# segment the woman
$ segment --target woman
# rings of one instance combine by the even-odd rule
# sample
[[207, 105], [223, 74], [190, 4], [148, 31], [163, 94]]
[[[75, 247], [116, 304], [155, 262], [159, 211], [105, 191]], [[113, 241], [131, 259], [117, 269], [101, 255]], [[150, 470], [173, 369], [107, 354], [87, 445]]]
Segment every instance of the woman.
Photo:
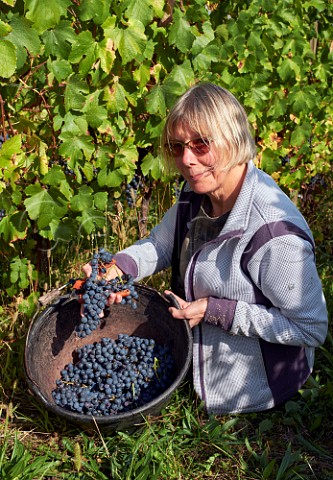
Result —
[[[313, 239], [307, 223], [294, 205], [269, 176], [254, 166], [256, 150], [244, 109], [230, 92], [213, 84], [199, 84], [189, 89], [178, 101], [168, 116], [162, 138], [164, 156], [169, 163], [175, 165], [186, 181], [179, 200], [165, 215], [160, 224], [152, 230], [149, 238], [137, 242], [116, 255], [118, 273], [130, 273], [138, 280], [172, 266], [172, 290], [177, 296], [181, 309], [170, 308], [171, 313], [176, 320], [188, 320], [193, 330], [194, 343], [193, 356], [193, 380], [196, 391], [204, 403], [208, 412], [213, 414], [260, 411], [271, 408], [294, 395], [310, 375], [314, 362], [314, 349], [324, 342], [327, 331], [327, 312], [321, 284], [316, 268]], [[110, 298], [110, 303], [118, 302], [122, 299], [114, 294]]]

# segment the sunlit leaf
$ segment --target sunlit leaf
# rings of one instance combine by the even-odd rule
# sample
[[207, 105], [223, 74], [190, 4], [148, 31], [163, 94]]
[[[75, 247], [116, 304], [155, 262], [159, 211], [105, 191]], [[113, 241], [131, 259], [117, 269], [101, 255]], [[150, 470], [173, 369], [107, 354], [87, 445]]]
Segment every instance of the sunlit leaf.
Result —
[[105, 106], [101, 105], [100, 101], [101, 91], [96, 90], [95, 92], [88, 96], [87, 96], [84, 107], [83, 106], [82, 112], [85, 113], [85, 118], [89, 125], [93, 127], [93, 128], [97, 128], [101, 125], [103, 121], [107, 119], [107, 111]]
[[87, 84], [79, 79], [77, 76], [73, 75], [67, 81], [65, 92], [65, 101], [66, 111], [72, 110], [78, 110], [80, 113], [84, 106], [86, 98], [84, 94], [89, 93], [89, 88]]
[[45, 47], [45, 53], [48, 57], [51, 55], [58, 58], [67, 59], [71, 50], [71, 44], [75, 43], [76, 37], [74, 30], [70, 22], [63, 20], [53, 29], [47, 31], [43, 33], [42, 37], [44, 41]]
[[115, 48], [119, 50], [120, 55], [122, 59], [122, 64], [124, 65], [135, 59], [138, 60], [143, 57], [142, 56], [146, 47], [147, 38], [145, 34], [143, 24], [139, 21], [134, 19], [130, 19], [125, 27], [126, 28], [116, 28], [112, 29], [109, 33], [115, 44]]
[[147, 25], [151, 21], [153, 17], [153, 12], [151, 8], [151, 0], [124, 0], [123, 3], [123, 7], [125, 11], [125, 16], [129, 19], [136, 19], [140, 21], [143, 25]]
[[166, 112], [166, 105], [164, 93], [164, 89], [159, 85], [156, 85], [146, 97], [147, 103], [147, 111], [152, 114], [157, 114], [161, 116], [164, 116]]
[[156, 179], [156, 180], [160, 178], [162, 174], [163, 168], [163, 160], [159, 157], [155, 157], [151, 154], [147, 154], [144, 158], [141, 164], [141, 168], [143, 175], [147, 175], [151, 174], [152, 178]]
[[120, 186], [124, 179], [124, 175], [122, 175], [119, 171], [115, 170], [110, 171], [107, 167], [103, 167], [100, 171], [97, 176], [98, 184], [101, 187], [105, 186], [110, 187], [116, 187]]
[[96, 24], [102, 24], [108, 17], [110, 13], [110, 9], [112, 0], [82, 0], [78, 9], [79, 15], [80, 20], [85, 22], [91, 20]]
[[59, 22], [62, 17], [66, 16], [67, 12], [67, 8], [71, 5], [71, 0], [25, 0], [26, 18], [32, 21], [36, 30], [41, 33], [48, 29], [56, 26]]
[[54, 75], [58, 82], [60, 82], [64, 80], [70, 75], [71, 75], [73, 71], [71, 65], [65, 59], [53, 60], [53, 62], [50, 58], [48, 61], [49, 69]]
[[16, 67], [16, 62], [17, 58], [16, 53], [16, 49], [15, 45], [11, 42], [7, 40], [0, 40], [0, 77], [9, 78], [14, 74]]
[[27, 235], [28, 223], [26, 217], [21, 211], [10, 216], [7, 216], [0, 221], [0, 238], [2, 237], [5, 242], [9, 243], [25, 239]]
[[170, 28], [169, 39], [170, 44], [176, 46], [181, 52], [186, 53], [190, 50], [195, 39], [195, 37], [192, 32], [189, 24], [179, 9], [175, 9], [173, 15], [173, 24]]
[[80, 135], [73, 135], [69, 132], [65, 132], [58, 136], [63, 142], [59, 148], [59, 152], [63, 157], [75, 160], [83, 158], [83, 154], [86, 159], [90, 159], [94, 151], [94, 146], [93, 146], [91, 137], [87, 135], [86, 136]]
[[72, 210], [75, 211], [80, 212], [84, 211], [84, 210], [92, 207], [93, 203], [93, 199], [92, 195], [93, 191], [90, 187], [84, 186], [83, 186], [79, 188], [78, 192], [71, 200], [70, 205]]

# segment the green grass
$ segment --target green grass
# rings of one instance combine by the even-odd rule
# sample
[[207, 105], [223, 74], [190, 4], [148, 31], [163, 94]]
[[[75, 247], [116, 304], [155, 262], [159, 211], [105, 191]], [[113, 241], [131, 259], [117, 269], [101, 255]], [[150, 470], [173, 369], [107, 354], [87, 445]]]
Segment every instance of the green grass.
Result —
[[[294, 398], [277, 408], [263, 413], [211, 417], [206, 414], [189, 383], [184, 384], [176, 392], [159, 417], [142, 419], [142, 425], [130, 432], [112, 432], [102, 431], [86, 432], [45, 410], [37, 400], [28, 391], [23, 369], [25, 340], [31, 317], [23, 299], [16, 299], [0, 308], [0, 480], [74, 479], [109, 480], [215, 479], [222, 480], [250, 480], [254, 479], [291, 480], [309, 479], [318, 480], [333, 480], [333, 343], [331, 330], [323, 347], [318, 349], [314, 371], [306, 385]], [[322, 264], [318, 262], [330, 313], [332, 312], [333, 264], [328, 264], [328, 258], [323, 256]], [[79, 271], [77, 260], [81, 255], [76, 246], [76, 251], [63, 256], [73, 259], [72, 270], [59, 271], [58, 277], [62, 281]], [[168, 274], [148, 279], [148, 283], [161, 290], [167, 286]], [[81, 259], [90, 255], [88, 247]], [[121, 242], [126, 243], [126, 235]]]

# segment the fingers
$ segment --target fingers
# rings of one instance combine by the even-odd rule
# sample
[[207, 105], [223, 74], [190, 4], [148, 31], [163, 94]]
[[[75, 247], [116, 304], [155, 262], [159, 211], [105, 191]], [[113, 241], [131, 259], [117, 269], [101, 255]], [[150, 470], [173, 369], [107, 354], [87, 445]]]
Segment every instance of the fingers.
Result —
[[123, 299], [122, 295], [118, 293], [111, 293], [108, 299], [108, 305], [117, 304], [121, 303]]
[[[103, 278], [109, 281], [113, 279], [119, 277], [121, 277], [125, 274], [114, 264], [109, 267], [108, 267], [106, 271], [103, 275]], [[90, 263], [86, 263], [82, 268], [82, 270], [86, 277], [90, 277], [92, 272], [92, 267]]]
[[177, 309], [173, 307], [169, 307], [169, 311], [175, 319], [186, 320], [188, 321], [191, 328], [199, 324], [203, 320], [207, 308], [208, 300], [207, 298], [203, 298], [192, 302], [187, 302], [177, 297], [181, 306], [181, 309]]
[[189, 303], [169, 290], [165, 290], [164, 292], [166, 295], [170, 295], [174, 296], [177, 300], [181, 308], [182, 309], [189, 305]]
[[90, 263], [86, 263], [88, 264], [85, 264], [82, 268], [83, 271], [86, 276], [86, 277], [90, 277], [90, 276], [92, 272], [92, 268]]

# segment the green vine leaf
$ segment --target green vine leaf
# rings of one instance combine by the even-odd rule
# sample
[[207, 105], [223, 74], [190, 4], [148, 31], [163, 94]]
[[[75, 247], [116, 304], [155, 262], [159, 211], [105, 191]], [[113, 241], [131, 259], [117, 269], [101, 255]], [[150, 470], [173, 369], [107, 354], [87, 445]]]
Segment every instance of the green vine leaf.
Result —
[[170, 28], [169, 33], [169, 41], [170, 45], [173, 45], [179, 49], [182, 53], [186, 53], [190, 50], [195, 39], [195, 37], [191, 30], [190, 24], [188, 22], [181, 11], [177, 7], [173, 14], [173, 24]]
[[[0, 150], [0, 168], [8, 168], [13, 160], [17, 163], [17, 157], [22, 155], [21, 142], [21, 135], [16, 135], [6, 140], [7, 141], [2, 144], [2, 148]], [[1, 176], [1, 171], [0, 174]]]
[[107, 108], [110, 113], [115, 113], [127, 110], [128, 104], [126, 97], [126, 91], [124, 87], [119, 83], [118, 77], [115, 77], [113, 85], [109, 86], [104, 89], [104, 95], [103, 99], [106, 103]]
[[151, 154], [149, 152], [144, 158], [142, 162], [141, 167], [142, 173], [146, 176], [150, 174], [151, 174], [152, 178], [156, 180], [160, 179], [162, 175], [163, 170], [164, 170], [163, 166], [163, 162], [161, 158], [159, 157], [155, 157]]
[[62, 221], [56, 220], [50, 222], [49, 226], [49, 230], [43, 232], [43, 236], [51, 240], [68, 242], [72, 240], [77, 234], [77, 226], [73, 219], [65, 217], [60, 220]]
[[27, 56], [27, 50], [31, 55], [36, 56], [40, 54], [41, 46], [41, 42], [38, 33], [32, 27], [31, 22], [24, 18], [20, 17], [13, 17], [10, 22], [10, 25], [12, 29], [11, 33], [8, 35], [8, 39], [17, 47], [17, 55], [18, 59], [17, 64], [17, 68], [21, 68], [24, 64], [26, 60]]
[[91, 208], [93, 205], [93, 199], [92, 195], [93, 191], [90, 187], [86, 186], [83, 186], [79, 188], [78, 192], [79, 193], [74, 196], [73, 197], [70, 202], [71, 209], [75, 212], [82, 212], [87, 209]]
[[277, 169], [280, 162], [280, 160], [277, 156], [275, 152], [269, 148], [267, 148], [263, 151], [261, 161], [261, 167], [266, 173], [270, 174], [274, 173]]
[[162, 117], [164, 117], [166, 113], [166, 104], [164, 92], [164, 88], [163, 87], [159, 85], [155, 85], [152, 89], [150, 93], [146, 96], [147, 104], [147, 110], [150, 114], [159, 115]]
[[30, 283], [31, 277], [31, 271], [32, 269], [30, 263], [27, 259], [21, 259], [18, 257], [14, 257], [10, 265], [10, 279], [13, 284], [18, 284], [20, 289], [24, 289], [28, 287]]
[[69, 21], [63, 20], [54, 28], [47, 31], [43, 33], [42, 38], [44, 42], [45, 48], [45, 54], [48, 58], [51, 54], [54, 57], [67, 60], [71, 50], [71, 45], [75, 43], [76, 39], [76, 36], [71, 24]]
[[295, 62], [292, 58], [287, 58], [282, 61], [281, 65], [277, 68], [277, 70], [283, 82], [284, 81], [291, 80], [293, 79], [300, 80], [300, 76], [301, 70], [299, 64]]
[[97, 54], [101, 61], [101, 67], [104, 72], [108, 74], [109, 74], [116, 58], [116, 54], [114, 50], [114, 44], [112, 40], [112, 39], [107, 38], [109, 39], [105, 39], [98, 44], [97, 49]]
[[17, 56], [16, 55], [16, 49], [15, 45], [11, 42], [7, 40], [0, 40], [0, 77], [9, 78], [13, 75], [16, 69]]
[[29, 197], [25, 199], [24, 204], [31, 220], [36, 220], [39, 228], [43, 229], [48, 226], [54, 218], [62, 218], [67, 212], [67, 203], [63, 201], [58, 191], [54, 191], [54, 196], [50, 195], [50, 193], [40, 185], [36, 184], [27, 187], [25, 192]]
[[103, 211], [104, 211], [107, 205], [108, 200], [108, 196], [107, 192], [98, 192], [93, 195], [94, 200], [94, 203], [97, 209]]
[[320, 100], [318, 95], [315, 89], [310, 87], [306, 87], [299, 90], [295, 88], [295, 90], [289, 94], [289, 99], [293, 106], [294, 112], [297, 114], [303, 112], [304, 115], [307, 112], [311, 113]]
[[71, 0], [25, 0], [26, 16], [27, 19], [31, 20], [34, 25], [34, 28], [40, 33], [44, 32], [44, 31], [54, 27], [59, 23], [61, 17], [65, 17], [67, 13], [67, 9], [71, 4]]
[[[73, 114], [69, 110], [64, 117], [60, 116], [54, 118], [55, 122], [54, 123], [54, 128], [58, 130], [60, 127], [63, 133], [71, 133], [74, 135], [85, 135], [88, 130], [88, 123], [85, 116], [81, 115]], [[86, 97], [83, 97], [84, 101], [86, 101]]]
[[113, 0], [82, 0], [78, 9], [79, 15], [80, 20], [84, 22], [91, 20], [97, 25], [101, 24], [108, 18], [112, 1]]
[[85, 104], [82, 110], [83, 113], [85, 113], [85, 118], [88, 124], [92, 127], [97, 129], [108, 117], [106, 108], [99, 103], [99, 98], [103, 91], [96, 90], [90, 95], [86, 99]]
[[65, 107], [67, 112], [73, 110], [81, 112], [81, 111], [84, 106], [87, 97], [83, 94], [89, 94], [89, 89], [88, 85], [77, 76], [73, 75], [67, 79], [65, 91], [65, 99], [64, 97]]
[[0, 235], [7, 244], [20, 240], [24, 240], [27, 236], [28, 224], [25, 217], [22, 213], [23, 212], [19, 212], [12, 215], [6, 217], [0, 221]]
[[122, 59], [122, 64], [125, 65], [135, 59], [140, 62], [145, 57], [143, 56], [146, 46], [147, 38], [144, 30], [144, 25], [139, 21], [134, 19], [130, 19], [124, 28], [115, 28], [110, 32], [110, 36], [114, 41], [115, 47], [119, 52]]
[[105, 186], [110, 188], [119, 187], [122, 183], [124, 179], [124, 175], [118, 170], [112, 170], [112, 171], [107, 167], [103, 167], [98, 174], [97, 178], [98, 184], [101, 187], [105, 187]]
[[63, 170], [60, 166], [56, 165], [51, 169], [50, 169], [46, 175], [44, 175], [42, 180], [43, 184], [52, 186], [56, 186], [58, 187], [66, 178], [65, 174]]
[[303, 123], [302, 125], [296, 126], [296, 127], [292, 133], [291, 138], [291, 145], [296, 146], [301, 146], [304, 142], [308, 142], [310, 138], [312, 129], [311, 125], [308, 123]]
[[82, 216], [78, 217], [79, 225], [80, 223], [79, 235], [89, 235], [97, 229], [102, 229], [105, 225], [105, 217], [103, 213], [97, 210], [93, 209], [89, 209], [82, 212]]
[[149, 22], [150, 23], [153, 18], [153, 12], [151, 8], [151, 4], [150, 0], [124, 0], [122, 6], [125, 13], [125, 17], [129, 19], [136, 19], [142, 23], [145, 27]]
[[83, 156], [88, 160], [90, 159], [95, 149], [94, 145], [92, 143], [92, 138], [88, 135], [73, 135], [69, 132], [64, 132], [59, 135], [59, 138], [64, 142], [60, 145], [59, 150], [60, 155], [64, 157], [75, 161], [83, 158]]
[[59, 83], [66, 79], [70, 76], [73, 71], [71, 65], [64, 59], [57, 59], [53, 60], [49, 59], [47, 62], [48, 68], [49, 70], [54, 76]]
[[6, 37], [12, 30], [12, 28], [9, 24], [4, 22], [1, 19], [0, 21], [0, 38]]

